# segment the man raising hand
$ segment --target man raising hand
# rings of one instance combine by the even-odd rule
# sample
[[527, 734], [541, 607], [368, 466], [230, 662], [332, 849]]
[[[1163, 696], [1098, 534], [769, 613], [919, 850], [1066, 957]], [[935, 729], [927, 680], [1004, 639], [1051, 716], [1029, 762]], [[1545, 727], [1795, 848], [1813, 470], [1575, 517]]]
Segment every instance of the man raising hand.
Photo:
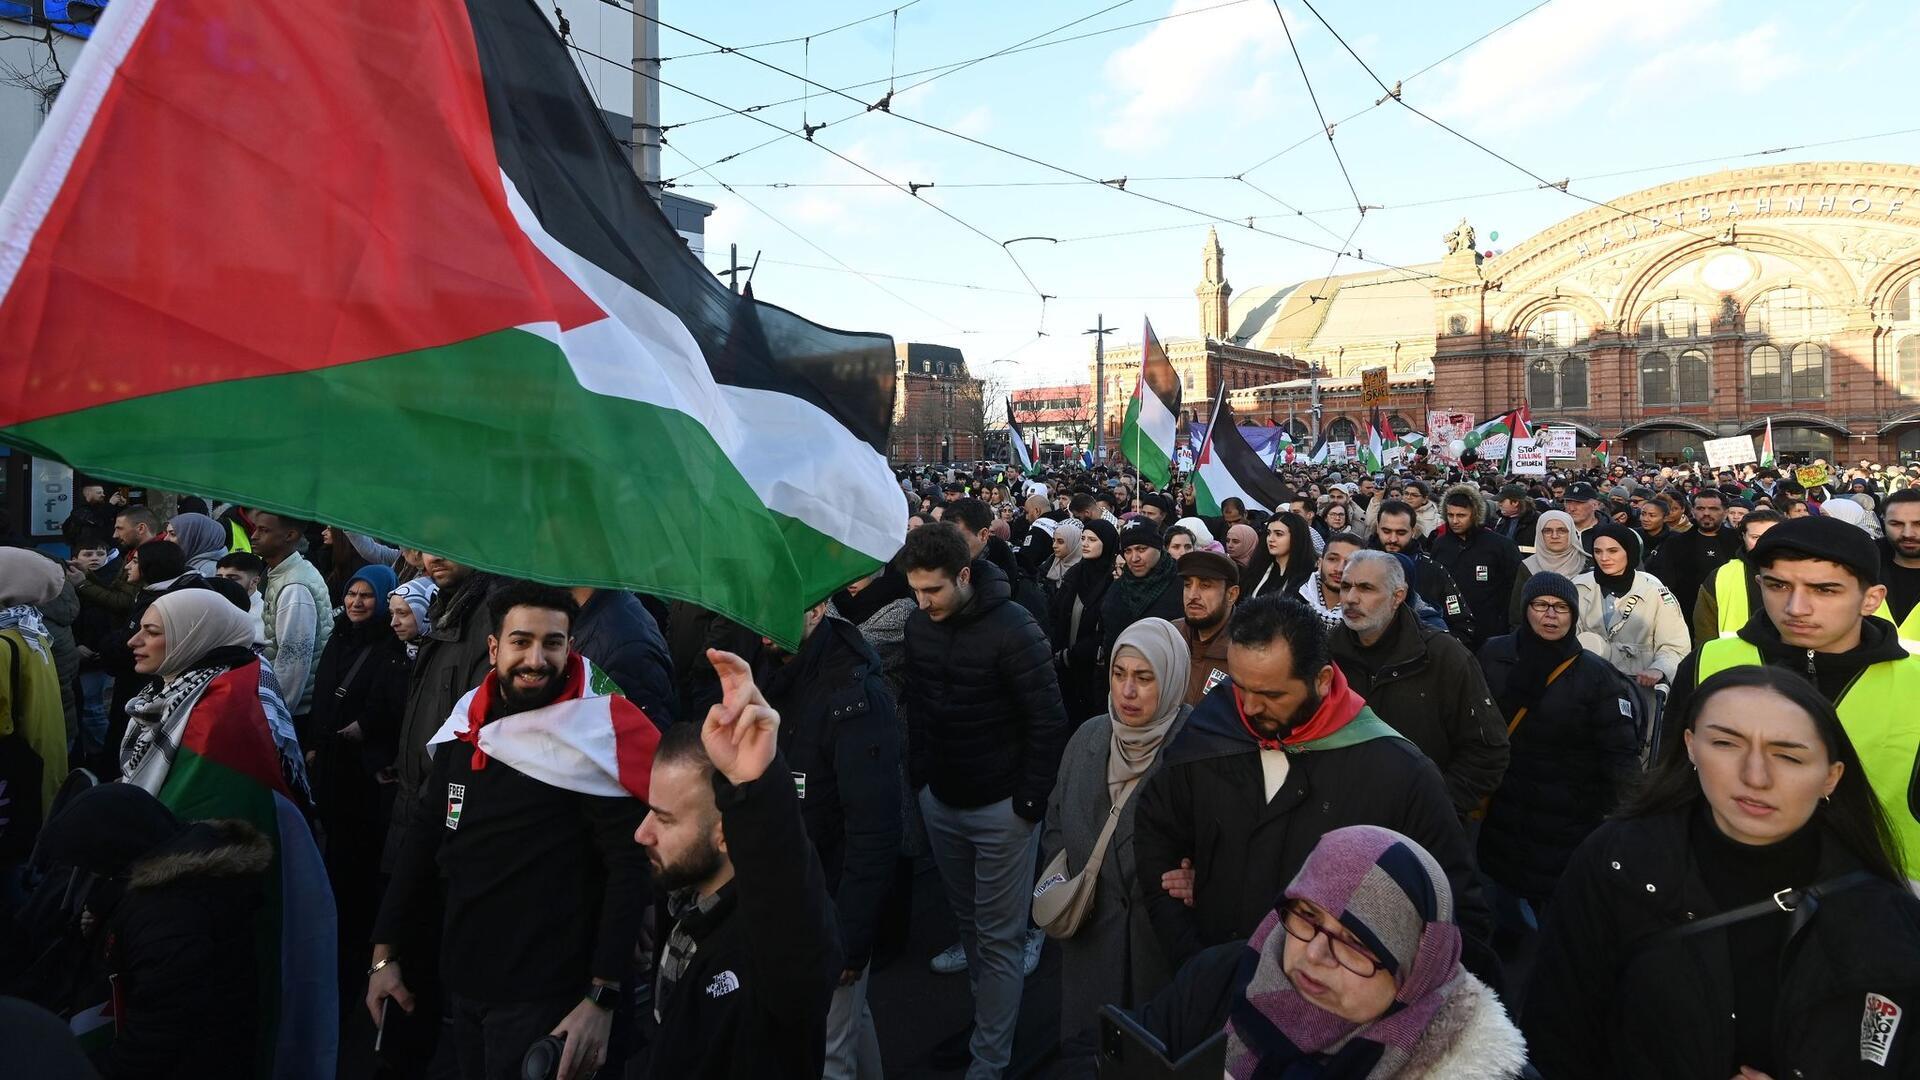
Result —
[[651, 810], [634, 836], [646, 850], [673, 924], [658, 965], [650, 1076], [817, 1077], [823, 1072], [827, 1013], [844, 964], [826, 881], [803, 826], [794, 779], [778, 753], [779, 716], [756, 686], [747, 663], [732, 653], [708, 650], [723, 693], [698, 729], [688, 722], [669, 727], [654, 758], [649, 794]]

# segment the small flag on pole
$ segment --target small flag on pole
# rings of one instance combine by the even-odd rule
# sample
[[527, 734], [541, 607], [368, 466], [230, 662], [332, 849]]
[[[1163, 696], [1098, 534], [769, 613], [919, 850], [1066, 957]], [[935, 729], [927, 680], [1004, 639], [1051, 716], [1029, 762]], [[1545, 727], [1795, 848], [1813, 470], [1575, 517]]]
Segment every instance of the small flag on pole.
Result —
[[1010, 398], [1007, 403], [1007, 416], [1009, 432], [1009, 442], [1013, 465], [1026, 475], [1033, 475], [1038, 471], [1027, 443], [1026, 434], [1015, 419], [1013, 405]]
[[1144, 327], [1141, 369], [1123, 424], [1121, 450], [1134, 464], [1140, 475], [1162, 488], [1170, 484], [1181, 397], [1180, 380], [1147, 320]]
[[1775, 448], [1771, 418], [1769, 415], [1766, 422], [1765, 434], [1759, 455], [1759, 464], [1764, 467], [1773, 467], [1776, 463]]

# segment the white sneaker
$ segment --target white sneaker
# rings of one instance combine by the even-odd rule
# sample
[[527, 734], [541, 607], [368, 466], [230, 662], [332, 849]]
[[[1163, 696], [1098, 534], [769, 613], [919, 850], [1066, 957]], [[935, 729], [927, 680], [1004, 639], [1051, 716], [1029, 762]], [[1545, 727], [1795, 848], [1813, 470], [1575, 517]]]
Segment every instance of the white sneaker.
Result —
[[1024, 954], [1023, 959], [1024, 975], [1029, 977], [1033, 975], [1039, 966], [1042, 950], [1045, 940], [1044, 933], [1037, 928], [1029, 928], [1024, 944]]
[[932, 958], [929, 965], [932, 973], [946, 975], [959, 973], [966, 970], [968, 965], [963, 945], [957, 942]]

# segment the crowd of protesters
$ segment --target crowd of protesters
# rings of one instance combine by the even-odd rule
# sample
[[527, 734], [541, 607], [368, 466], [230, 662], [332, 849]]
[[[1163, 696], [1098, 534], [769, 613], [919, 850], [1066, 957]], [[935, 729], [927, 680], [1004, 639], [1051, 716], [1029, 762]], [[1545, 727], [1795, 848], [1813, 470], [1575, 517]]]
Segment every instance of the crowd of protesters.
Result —
[[[1920, 468], [1712, 469], [1602, 461], [1526, 478], [1474, 457], [1445, 465], [1421, 452], [1371, 475], [1350, 464], [1282, 464], [1278, 506], [1200, 503], [1192, 485], [1146, 483], [1129, 470], [933, 466], [900, 471], [907, 541], [889, 564], [810, 607], [791, 650], [687, 601], [519, 581], [285, 513], [183, 497], [172, 514], [90, 483], [56, 550], [0, 545], [0, 1022], [48, 1075], [127, 1077], [331, 1076], [353, 1067], [391, 1076], [885, 1076], [869, 993], [876, 961], [928, 867], [958, 932], [927, 964], [972, 1004], [953, 1064], [971, 1077], [1097, 1074], [1117, 1057], [1195, 1059], [1207, 1075], [1289, 1077], [1920, 1077], [1911, 1010], [1920, 999], [1920, 600]], [[1015, 1057], [1015, 1030], [1036, 1010], [1059, 1021], [1042, 1054]], [[1031, 980], [1045, 948], [1059, 950], [1058, 983]], [[342, 1046], [363, 1031], [379, 1048], [366, 1062]]]

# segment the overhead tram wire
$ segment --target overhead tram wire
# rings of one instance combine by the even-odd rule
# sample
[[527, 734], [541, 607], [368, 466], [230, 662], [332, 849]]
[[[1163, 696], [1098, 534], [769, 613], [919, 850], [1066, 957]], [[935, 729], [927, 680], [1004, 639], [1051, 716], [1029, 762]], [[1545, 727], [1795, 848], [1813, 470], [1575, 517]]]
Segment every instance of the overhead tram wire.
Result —
[[[942, 316], [919, 305], [881, 284], [868, 274], [846, 263], [835, 255], [793, 228], [780, 218], [751, 200], [729, 189], [732, 195], [799, 241], [836, 264], [843, 270], [860, 278], [877, 290], [903, 305], [948, 327], [957, 334], [966, 335], [977, 332], [958, 326]], [[724, 188], [726, 184], [706, 166], [701, 165], [676, 147], [664, 143], [663, 146], [684, 159], [698, 171], [712, 178]]]
[[[1025, 153], [991, 143], [894, 110], [885, 110], [888, 115], [918, 127], [939, 133], [966, 143], [1026, 162], [1047, 170], [1078, 179], [1088, 184], [1108, 189], [1194, 215], [1217, 224], [1222, 224], [1329, 253], [1335, 253], [1340, 250], [1316, 242], [1255, 226], [1246, 218], [1230, 219], [1208, 211], [1190, 207], [1168, 199], [1113, 184], [1060, 165], [1039, 159]], [[677, 86], [657, 76], [605, 58], [600, 57], [644, 77], [653, 79], [660, 84], [720, 107], [727, 107], [722, 103]], [[753, 56], [738, 54], [745, 60], [791, 78], [802, 78], [794, 72]], [[716, 46], [721, 44], [658, 19], [640, 15], [663, 27]], [[1416, 273], [1406, 267], [1392, 263], [1362, 258], [1356, 255], [1355, 260], [1409, 273]], [[819, 143], [813, 142], [829, 153], [854, 165], [877, 179], [887, 179]], [[783, 129], [759, 116], [742, 112], [742, 115], [796, 138], [802, 138], [800, 134]], [[858, 98], [812, 80], [806, 80], [821, 89], [864, 105]], [[1473, 283], [1448, 278], [1443, 275], [1426, 275], [1458, 285], [1469, 285]], [[1036, 293], [1046, 297], [1036, 286]]]
[[1363, 219], [1366, 211], [1363, 200], [1359, 195], [1336, 142], [1334, 125], [1328, 123], [1290, 29], [1278, 0], [1272, 0], [1274, 10], [1281, 23], [1291, 51], [1311, 102], [1321, 125], [1331, 151], [1353, 199], [1355, 208]]
[[[1044, 49], [1181, 18], [1202, 14], [1257, 1], [1253, 0], [1225, 0], [1210, 6], [1117, 25], [1049, 41], [1038, 40], [1125, 5], [1118, 3], [991, 53], [963, 60], [951, 61], [899, 74], [907, 78], [931, 74], [940, 78], [988, 60]], [[801, 101], [798, 96], [747, 107], [744, 111], [755, 112]], [[734, 115], [732, 110], [677, 123], [671, 127], [685, 127]], [[858, 90], [880, 85], [890, 80], [873, 79], [840, 87], [841, 90]], [[596, 0], [604, 5], [616, 7], [631, 16], [637, 16], [636, 12], [615, 0]], [[727, 50], [714, 49], [697, 55], [718, 55]], [[911, 89], [933, 80], [924, 80], [907, 87]]]
[[[872, 169], [824, 144], [809, 139], [805, 141], [873, 178], [887, 183], [1001, 250], [1041, 302], [1041, 316], [1043, 321], [1048, 296], [1034, 281], [1020, 261], [1001, 241], [928, 199], [921, 197], [904, 185], [896, 183]], [[581, 52], [654, 80], [659, 84], [719, 107], [725, 107], [722, 103], [615, 60], [582, 48]], [[783, 136], [801, 137], [794, 133], [754, 114], [750, 119], [781, 132]]]
[[[1455, 49], [1446, 55], [1400, 80], [1398, 85], [1402, 86], [1428, 73], [1448, 61], [1551, 4], [1554, 0], [1542, 0], [1531, 7]], [[1258, 169], [1312, 141], [1318, 132], [1305, 137], [1242, 171], [1243, 176]], [[1383, 98], [1336, 122], [1336, 126], [1345, 124], [1385, 104], [1387, 98]]]
[[[663, 63], [670, 61], [722, 54], [729, 52], [767, 48], [822, 37], [891, 15], [897, 20], [898, 11], [918, 5], [923, 0], [908, 0], [904, 2], [864, 17], [813, 33], [730, 48], [717, 48], [670, 56], [647, 58]], [[609, 0], [602, 0], [613, 6], [624, 6]]]
[[[1538, 181], [1542, 189], [1555, 188], [1572, 197], [1595, 206], [1611, 209], [1625, 216], [1636, 217], [1653, 224], [1659, 224], [1658, 220], [1570, 190], [1570, 182], [1566, 180], [1553, 181], [1485, 145], [1407, 102], [1402, 94], [1387, 86], [1375, 71], [1357, 53], [1309, 0], [1299, 0], [1378, 86], [1393, 100], [1417, 116], [1485, 154]], [[1713, 236], [1675, 225], [1676, 231], [1686, 232], [1699, 238], [1712, 240]]]

